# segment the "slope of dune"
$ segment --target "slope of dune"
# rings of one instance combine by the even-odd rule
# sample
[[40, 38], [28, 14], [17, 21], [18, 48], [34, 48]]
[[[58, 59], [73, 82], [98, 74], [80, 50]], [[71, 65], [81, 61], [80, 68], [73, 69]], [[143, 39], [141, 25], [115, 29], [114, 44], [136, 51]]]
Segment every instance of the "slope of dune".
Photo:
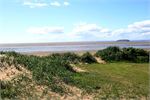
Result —
[[58, 83], [62, 88], [63, 86], [66, 91], [66, 93], [64, 94], [57, 93], [52, 91], [49, 87], [45, 85], [39, 84], [34, 80], [32, 76], [32, 72], [28, 70], [24, 67], [24, 65], [17, 64], [13, 63], [15, 62], [13, 57], [9, 57], [4, 55], [0, 55], [0, 77], [2, 92], [2, 96], [3, 100], [5, 98], [13, 99], [12, 98], [20, 99], [20, 100], [32, 98], [32, 99], [34, 98], [40, 100], [54, 99], [67, 100], [73, 100], [82, 99], [91, 100], [92, 98], [92, 96], [86, 95], [82, 95], [82, 90], [74, 86], [71, 86], [66, 84], [62, 82]]

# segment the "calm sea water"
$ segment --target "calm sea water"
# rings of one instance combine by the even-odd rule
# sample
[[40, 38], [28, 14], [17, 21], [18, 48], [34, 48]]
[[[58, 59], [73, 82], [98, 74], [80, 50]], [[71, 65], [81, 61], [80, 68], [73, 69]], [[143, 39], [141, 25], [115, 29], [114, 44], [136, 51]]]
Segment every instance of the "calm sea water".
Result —
[[130, 47], [139, 48], [146, 49], [150, 49], [150, 45], [149, 44], [147, 45], [143, 45], [139, 44], [141, 45], [133, 44], [120, 44], [114, 43], [116, 44], [84, 44], [80, 45], [82, 44], [68, 45], [54, 45], [44, 46], [40, 45], [36, 46], [0, 46], [0, 51], [8, 51], [23, 52], [54, 52], [69, 51], [86, 51], [99, 50], [103, 49], [109, 46], [118, 46], [122, 48], [125, 47]]

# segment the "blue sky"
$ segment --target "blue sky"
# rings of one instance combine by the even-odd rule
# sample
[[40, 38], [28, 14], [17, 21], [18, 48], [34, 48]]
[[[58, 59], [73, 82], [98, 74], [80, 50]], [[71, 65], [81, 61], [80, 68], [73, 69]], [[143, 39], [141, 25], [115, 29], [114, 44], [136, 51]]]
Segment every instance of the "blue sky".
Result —
[[25, 43], [34, 42], [51, 42], [86, 41], [103, 41], [108, 40], [127, 39], [136, 40], [140, 39], [144, 40], [144, 39], [148, 40], [150, 36], [150, 0], [0, 0], [0, 43], [22, 43], [27, 42]]

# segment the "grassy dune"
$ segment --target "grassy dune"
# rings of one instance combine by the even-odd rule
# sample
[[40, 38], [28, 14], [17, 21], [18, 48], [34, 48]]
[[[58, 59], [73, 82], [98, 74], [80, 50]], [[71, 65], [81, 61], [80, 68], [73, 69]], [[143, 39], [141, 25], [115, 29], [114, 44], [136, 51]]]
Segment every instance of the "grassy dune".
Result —
[[[122, 99], [127, 100], [131, 99], [138, 100], [148, 100], [149, 88], [149, 64], [140, 61], [147, 61], [148, 57], [147, 56], [148, 53], [142, 50], [130, 48], [128, 53], [118, 50], [122, 53], [121, 58], [126, 54], [126, 59], [124, 59], [117, 61], [116, 57], [120, 57], [120, 53], [116, 54], [116, 49], [108, 48], [111, 52], [107, 51], [108, 52], [100, 51], [97, 53], [98, 55], [110, 53], [114, 53], [103, 57], [109, 58], [109, 56], [112, 57], [111, 61], [101, 63], [96, 59], [100, 60], [100, 56], [92, 55], [89, 53], [85, 53], [82, 55], [76, 55], [75, 53], [53, 54], [47, 56], [43, 56], [23, 55], [18, 53], [12, 52], [0, 52], [0, 76], [1, 93], [2, 99], [19, 99], [19, 100], [23, 99], [36, 98], [36, 100], [42, 100], [40, 99], [46, 100], [47, 98], [51, 99], [72, 100], [80, 100], [109, 99], [118, 100]], [[129, 61], [128, 57], [129, 58], [134, 58], [133, 62]], [[133, 52], [135, 56], [130, 56], [130, 55], [130, 51], [133, 55]], [[140, 63], [132, 63], [135, 61]]]

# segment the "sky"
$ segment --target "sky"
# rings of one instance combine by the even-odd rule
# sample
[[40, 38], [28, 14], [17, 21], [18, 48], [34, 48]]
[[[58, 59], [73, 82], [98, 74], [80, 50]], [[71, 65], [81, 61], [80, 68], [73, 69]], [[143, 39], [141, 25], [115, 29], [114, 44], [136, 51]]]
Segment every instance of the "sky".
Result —
[[65, 42], [86, 41], [108, 41], [121, 39], [140, 40], [150, 40], [150, 0], [0, 0], [0, 43], [26, 43], [49, 42]]

